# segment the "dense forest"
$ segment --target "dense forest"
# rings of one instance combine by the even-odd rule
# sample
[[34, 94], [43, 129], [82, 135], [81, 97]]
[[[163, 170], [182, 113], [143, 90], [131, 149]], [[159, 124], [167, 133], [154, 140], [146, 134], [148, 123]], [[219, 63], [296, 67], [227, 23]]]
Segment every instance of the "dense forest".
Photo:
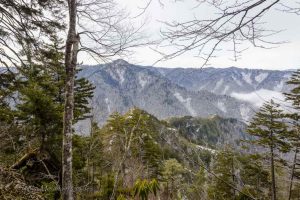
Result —
[[[103, 127], [99, 127], [90, 118], [92, 125], [90, 136], [73, 135], [73, 165], [74, 191], [77, 199], [269, 199], [273, 195], [277, 195], [276, 199], [298, 199], [300, 194], [298, 151], [298, 122], [297, 104], [300, 76], [300, 72], [295, 72], [289, 83], [295, 87], [290, 93], [284, 94], [294, 107], [293, 113], [282, 111], [278, 105], [272, 101], [265, 104], [255, 116], [247, 128], [247, 134], [240, 136], [243, 140], [230, 140], [226, 134], [231, 134], [224, 127], [230, 127], [227, 123], [236, 123], [235, 119], [223, 119], [216, 116], [206, 119], [189, 117], [173, 118], [162, 121], [136, 107], [124, 114], [114, 113]], [[13, 107], [1, 102], [1, 199], [60, 199], [61, 169], [61, 132], [62, 126], [61, 122], [62, 110], [59, 100], [60, 90], [55, 86], [57, 82], [51, 75], [43, 81], [24, 82], [27, 91], [18, 95], [22, 100]], [[80, 103], [91, 97], [93, 88], [87, 83], [78, 85], [78, 88], [87, 88], [75, 92], [78, 101], [75, 105], [78, 115], [78, 119], [89, 116], [84, 115], [89, 110], [86, 104]], [[10, 93], [14, 91], [3, 85], [1, 89], [1, 93]], [[0, 75], [3, 81], [9, 78], [8, 74], [4, 73]], [[201, 129], [196, 137], [191, 137], [191, 133], [195, 133], [195, 129]], [[53, 86], [53, 94], [47, 92]], [[53, 80], [50, 88], [48, 81]], [[80, 79], [78, 83], [86, 82]], [[40, 73], [45, 77], [46, 72]]]
[[[208, 118], [180, 117], [160, 120], [144, 111], [134, 107], [123, 115], [116, 113], [112, 114], [104, 126], [99, 127], [88, 114], [90, 110], [88, 103], [93, 94], [93, 86], [84, 79], [75, 79], [75, 122], [82, 119], [89, 119], [93, 125], [89, 136], [73, 135], [73, 174], [74, 192], [77, 199], [270, 199], [273, 194], [275, 199], [298, 199], [300, 194], [299, 175], [299, 113], [300, 71], [295, 71], [288, 84], [294, 88], [284, 95], [291, 106], [286, 110], [273, 101], [265, 103], [256, 114], [248, 126], [236, 130], [232, 128], [238, 121], [234, 119], [226, 119], [216, 116]], [[63, 112], [62, 102], [64, 98], [62, 83], [64, 79], [58, 64], [57, 68], [44, 68], [37, 66], [18, 73], [1, 72], [1, 176], [1, 199], [60, 199], [61, 169], [62, 120]], [[61, 58], [57, 51], [55, 58]]]
[[[294, 72], [287, 84], [291, 89], [284, 94], [285, 100], [281, 105], [273, 100], [264, 103], [247, 125], [237, 120], [215, 116], [208, 118], [192, 117], [188, 116], [171, 118], [162, 120], [136, 107], [123, 114], [115, 112], [111, 115], [104, 126], [99, 127], [91, 112], [90, 101], [93, 96], [94, 85], [84, 78], [78, 78], [76, 74], [79, 73], [77, 55], [81, 51], [87, 51], [103, 60], [116, 55], [121, 56], [130, 47], [145, 45], [136, 29], [119, 27], [122, 16], [108, 13], [114, 9], [110, 1], [97, 1], [77, 4], [77, 0], [69, 0], [66, 7], [64, 0], [0, 1], [1, 20], [0, 25], [0, 193], [0, 199], [50, 199], [62, 199], [67, 200], [80, 199], [119, 200], [139, 199], [144, 200], [159, 199], [163, 200], [184, 199], [194, 200], [199, 199], [207, 200], [300, 199], [300, 160], [299, 156], [300, 140], [300, 70]], [[79, 135], [72, 126], [82, 120], [90, 120], [91, 128], [89, 135]], [[91, 24], [101, 25], [103, 29], [92, 31], [96, 26], [84, 26], [84, 20], [92, 20]], [[79, 38], [90, 39], [86, 47]], [[112, 17], [104, 17], [96, 12], [100, 12]], [[82, 23], [76, 22], [77, 18], [82, 19]], [[67, 14], [69, 21], [63, 21]], [[90, 47], [95, 43], [99, 48]], [[93, 4], [93, 9], [85, 7]], [[66, 39], [61, 36], [67, 32]]]

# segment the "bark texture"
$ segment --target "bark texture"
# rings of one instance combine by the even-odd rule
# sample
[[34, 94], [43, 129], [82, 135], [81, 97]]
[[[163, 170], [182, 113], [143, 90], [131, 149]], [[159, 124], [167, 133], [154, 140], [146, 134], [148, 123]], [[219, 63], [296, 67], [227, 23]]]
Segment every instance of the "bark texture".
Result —
[[63, 138], [63, 142], [62, 175], [62, 195], [64, 200], [74, 200], [74, 193], [72, 179], [72, 127], [74, 104], [74, 86], [75, 72], [77, 61], [77, 54], [78, 50], [79, 38], [76, 32], [76, 24], [77, 4], [77, 0], [68, 0], [69, 16], [69, 28], [66, 42], [65, 57], [66, 82], [65, 85], [65, 100], [64, 117]]
[[296, 147], [294, 156], [292, 168], [290, 181], [289, 190], [289, 195], [288, 200], [292, 199], [291, 198], [293, 186], [293, 181], [295, 173], [296, 165], [297, 165], [297, 161], [298, 147]]

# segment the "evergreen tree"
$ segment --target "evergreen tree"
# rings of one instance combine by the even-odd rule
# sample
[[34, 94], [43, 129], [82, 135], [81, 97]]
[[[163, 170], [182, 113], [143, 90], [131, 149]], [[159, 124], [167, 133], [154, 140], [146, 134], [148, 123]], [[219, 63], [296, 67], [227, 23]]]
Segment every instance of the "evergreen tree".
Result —
[[199, 200], [203, 199], [207, 199], [206, 192], [206, 185], [207, 179], [205, 171], [206, 170], [202, 167], [201, 166], [198, 172], [197, 172], [193, 178], [193, 179], [192, 183], [186, 186], [187, 188], [187, 195], [188, 199], [199, 199]]
[[181, 192], [182, 188], [183, 176], [185, 172], [185, 170], [181, 163], [180, 163], [175, 159], [169, 159], [165, 161], [164, 160], [163, 167], [162, 176], [163, 180], [165, 183], [165, 195], [164, 195], [166, 200], [181, 199]]
[[15, 79], [15, 74], [4, 69], [1, 69], [0, 74], [0, 121], [2, 122], [6, 122], [11, 123], [13, 119], [13, 111], [11, 108], [10, 103], [8, 99], [12, 99], [13, 100], [15, 88], [16, 88]]
[[272, 99], [269, 103], [265, 103], [256, 114], [252, 120], [252, 121], [248, 127], [247, 132], [251, 135], [255, 137], [252, 143], [262, 147], [267, 148], [269, 152], [268, 156], [270, 160], [271, 187], [271, 192], [272, 200], [277, 200], [276, 194], [277, 195], [276, 189], [275, 164], [276, 153], [279, 151], [285, 153], [289, 151], [290, 147], [289, 143], [286, 141], [287, 131], [287, 127], [283, 120], [283, 112], [275, 102]]
[[229, 148], [225, 148], [225, 149], [217, 153], [217, 154], [214, 160], [212, 168], [212, 171], [215, 176], [211, 176], [210, 183], [208, 187], [208, 195], [209, 199], [216, 200], [224, 200], [235, 199], [237, 196], [237, 191], [235, 190], [237, 183], [236, 171], [237, 169], [236, 156], [235, 152], [231, 149]]
[[43, 45], [47, 43], [52, 34], [61, 30], [64, 28], [64, 23], [60, 19], [64, 18], [62, 6], [64, 5], [64, 1], [60, 0], [33, 0], [29, 1], [17, 0], [0, 0], [0, 12], [2, 17], [0, 23], [0, 31], [1, 57], [0, 62], [2, 67], [10, 68], [11, 67], [17, 68], [20, 70], [25, 67], [41, 54]]
[[[74, 97], [74, 122], [76, 122], [79, 120], [81, 120], [86, 119], [91, 117], [91, 109], [89, 100], [93, 97], [93, 92], [95, 88], [87, 79], [83, 78], [77, 78], [77, 75], [75, 80]], [[77, 73], [81, 72], [79, 71], [81, 70], [77, 70]]]
[[[239, 194], [238, 199], [249, 199], [249, 196], [256, 198], [256, 199], [267, 200], [269, 199], [269, 185], [270, 187], [269, 171], [264, 164], [263, 155], [257, 154], [240, 154], [237, 159], [238, 159], [240, 167], [239, 168], [239, 174], [241, 182], [243, 194], [241, 193]], [[248, 196], [244, 195], [247, 194]]]
[[[48, 138], [61, 138], [63, 109], [64, 95], [64, 85], [65, 79], [63, 63], [63, 53], [60, 49], [60, 42], [56, 36], [52, 36], [52, 44], [49, 44], [43, 48], [42, 57], [36, 62], [37, 64], [32, 63], [32, 65], [23, 70], [19, 75], [22, 80], [22, 85], [19, 84], [17, 91], [19, 94], [20, 102], [17, 106], [18, 110], [18, 119], [33, 129], [32, 132], [38, 133], [34, 136], [41, 138], [41, 147], [44, 147], [45, 139], [49, 139], [51, 145], [55, 144], [59, 141], [54, 141]], [[94, 87], [84, 78], [76, 79], [75, 86], [76, 87], [75, 94], [75, 106], [74, 110], [75, 116], [74, 120], [75, 122], [81, 119], [85, 119], [90, 111], [89, 104], [89, 100], [93, 95], [93, 91]], [[56, 146], [55, 149], [61, 149], [60, 147]], [[39, 60], [43, 61], [39, 65]]]
[[[9, 138], [3, 141], [12, 144], [15, 154], [21, 155], [28, 151], [28, 144], [35, 147], [30, 141], [24, 140], [29, 137], [32, 137], [42, 130], [42, 128], [31, 127], [28, 122], [28, 118], [22, 115], [18, 106], [23, 103], [21, 99], [29, 99], [24, 97], [20, 98], [21, 92], [28, 94], [30, 89], [26, 86], [36, 87], [25, 74], [29, 73], [33, 75], [38, 62], [40, 64], [44, 63], [42, 52], [43, 47], [50, 42], [51, 35], [63, 29], [64, 25], [60, 19], [63, 17], [61, 6], [65, 3], [61, 0], [34, 0], [30, 1], [16, 0], [0, 0], [0, 6], [1, 19], [0, 22], [0, 37], [1, 53], [0, 63], [1, 67], [6, 67], [4, 72], [1, 68], [0, 95], [0, 115], [1, 129], [10, 130], [1, 133], [1, 137]], [[41, 100], [46, 103], [43, 95]], [[35, 118], [35, 124], [40, 123]], [[34, 109], [32, 106], [27, 111]], [[40, 94], [38, 90], [36, 95]], [[41, 114], [41, 110], [38, 112]]]
[[[112, 174], [114, 178], [114, 187], [113, 192], [110, 198], [117, 197], [121, 190], [130, 190], [130, 186], [133, 186], [137, 179], [145, 180], [156, 179], [160, 176], [161, 171], [162, 153], [161, 147], [157, 144], [158, 138], [158, 132], [155, 125], [155, 121], [152, 116], [141, 110], [136, 108], [134, 108], [124, 115], [117, 113], [112, 114], [109, 119], [107, 124], [100, 130], [100, 135], [104, 144], [102, 153], [105, 158], [105, 163], [109, 163], [107, 168], [103, 170]], [[123, 195], [128, 196], [128, 194], [122, 194]], [[128, 169], [132, 169], [129, 172]]]
[[289, 81], [287, 81], [287, 84], [291, 86], [292, 88], [289, 92], [285, 93], [284, 94], [286, 98], [286, 101], [291, 103], [293, 107], [288, 110], [292, 110], [292, 114], [291, 112], [285, 115], [289, 118], [290, 121], [289, 121], [291, 129], [291, 133], [289, 139], [293, 147], [294, 156], [292, 165], [291, 166], [290, 184], [289, 187], [289, 195], [288, 199], [292, 199], [293, 187], [293, 183], [295, 178], [300, 179], [300, 172], [298, 168], [299, 168], [300, 164], [300, 159], [298, 155], [299, 154], [300, 142], [300, 121], [299, 123], [300, 115], [300, 70], [294, 71]]
[[287, 82], [288, 85], [292, 86], [292, 88], [290, 92], [288, 93], [284, 93], [285, 97], [286, 95], [286, 100], [292, 102], [293, 107], [298, 110], [300, 110], [300, 70], [294, 71], [291, 77]]
[[[21, 68], [17, 68], [12, 72], [7, 71], [0, 74], [2, 81], [0, 85], [1, 103], [0, 110], [2, 110], [0, 117], [1, 123], [5, 123], [7, 127], [14, 127], [15, 131], [9, 131], [10, 141], [6, 141], [11, 144], [12, 140], [16, 144], [14, 148], [23, 149], [23, 152], [14, 152], [23, 155], [33, 151], [40, 155], [46, 154], [47, 160], [46, 166], [49, 168], [49, 171], [58, 177], [61, 166], [61, 151], [63, 120], [63, 115], [64, 109], [63, 105], [65, 97], [64, 94], [65, 86], [64, 88], [65, 79], [63, 61], [63, 53], [61, 50], [61, 43], [55, 35], [52, 35], [51, 39], [48, 43], [44, 45], [39, 56], [32, 59], [31, 63], [25, 62], [27, 65]], [[86, 79], [78, 78], [75, 84], [75, 106], [74, 111], [75, 115], [74, 122], [89, 117], [90, 108], [89, 107], [89, 100], [92, 96], [94, 87]], [[15, 129], [23, 129], [21, 134]], [[16, 146], [20, 143], [20, 147]]]

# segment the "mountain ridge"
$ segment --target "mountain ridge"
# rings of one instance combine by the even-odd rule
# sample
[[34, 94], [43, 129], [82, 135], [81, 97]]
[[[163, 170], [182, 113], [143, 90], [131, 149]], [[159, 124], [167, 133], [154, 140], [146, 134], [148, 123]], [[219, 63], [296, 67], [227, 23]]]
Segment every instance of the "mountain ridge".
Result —
[[[252, 99], [240, 95], [256, 92], [252, 87], [250, 83], [256, 84], [255, 80], [264, 79], [260, 84], [258, 92], [270, 91], [276, 94], [287, 87], [284, 84], [291, 72], [279, 71], [249, 70], [243, 71], [243, 69], [233, 68], [219, 69], [213, 68], [193, 69], [192, 72], [184, 68], [171, 69], [167, 68], [157, 68], [149, 66], [141, 66], [131, 64], [124, 60], [119, 59], [110, 63], [92, 66], [82, 66], [78, 76], [87, 78], [96, 88], [94, 93], [94, 97], [91, 101], [94, 118], [99, 125], [103, 124], [111, 113], [116, 112], [123, 114], [133, 107], [138, 107], [152, 114], [160, 119], [165, 119], [171, 117], [189, 116], [200, 117], [207, 117], [216, 114], [225, 117], [231, 117], [248, 122], [258, 106], [246, 100]], [[267, 72], [272, 74], [263, 75]], [[247, 71], [249, 74], [242, 74]], [[278, 90], [273, 89], [277, 86]]]

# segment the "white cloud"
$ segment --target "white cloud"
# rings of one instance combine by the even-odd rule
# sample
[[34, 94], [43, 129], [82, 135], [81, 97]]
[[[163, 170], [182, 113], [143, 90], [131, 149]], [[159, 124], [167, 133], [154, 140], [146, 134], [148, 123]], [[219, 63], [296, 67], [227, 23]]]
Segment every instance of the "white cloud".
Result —
[[271, 100], [272, 98], [275, 102], [282, 103], [280, 102], [284, 100], [284, 97], [282, 93], [275, 91], [268, 90], [264, 89], [262, 89], [249, 93], [236, 93], [234, 92], [229, 95], [237, 99], [251, 103], [253, 105], [258, 108], [259, 107], [264, 103]]

